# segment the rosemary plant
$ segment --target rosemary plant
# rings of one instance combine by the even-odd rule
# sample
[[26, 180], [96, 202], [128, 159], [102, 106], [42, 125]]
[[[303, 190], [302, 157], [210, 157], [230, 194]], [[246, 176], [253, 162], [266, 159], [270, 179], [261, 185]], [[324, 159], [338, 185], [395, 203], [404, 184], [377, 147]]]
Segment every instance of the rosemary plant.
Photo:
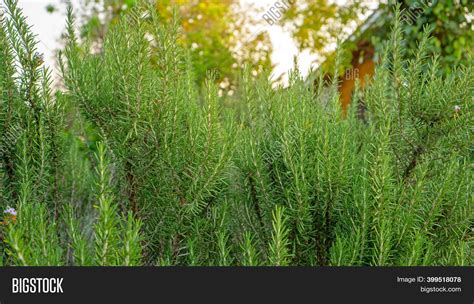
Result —
[[[337, 63], [333, 79], [326, 83], [324, 75], [313, 75], [304, 80], [295, 67], [287, 87], [274, 87], [266, 74], [254, 78], [247, 68], [243, 70], [234, 97], [221, 97], [211, 71], [204, 87], [196, 87], [188, 53], [177, 42], [180, 36], [177, 15], [173, 24], [165, 24], [152, 6], [143, 0], [110, 27], [100, 48], [76, 36], [72, 8], [67, 13], [67, 42], [59, 57], [64, 90], [53, 93], [50, 72], [43, 66], [36, 48], [35, 38], [15, 0], [4, 0], [0, 18], [0, 206], [5, 209], [0, 227], [0, 265], [217, 265], [221, 266], [302, 265], [473, 265], [472, 138], [473, 65], [453, 67], [454, 72], [447, 76], [440, 72], [438, 57], [428, 57], [429, 29], [410, 57], [401, 47], [403, 38], [398, 9], [390, 39], [386, 44], [373, 78], [365, 88], [357, 88], [348, 113], [342, 112], [338, 94]], [[357, 113], [357, 103], [366, 105], [365, 113]]]

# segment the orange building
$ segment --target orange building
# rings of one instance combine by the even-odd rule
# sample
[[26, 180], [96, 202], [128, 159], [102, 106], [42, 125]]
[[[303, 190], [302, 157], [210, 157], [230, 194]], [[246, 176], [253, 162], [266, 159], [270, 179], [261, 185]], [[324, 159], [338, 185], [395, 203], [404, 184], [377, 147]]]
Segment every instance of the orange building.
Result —
[[340, 97], [344, 113], [350, 103], [355, 88], [356, 82], [358, 79], [362, 88], [366, 85], [366, 81], [370, 80], [375, 70], [375, 64], [376, 60], [375, 47], [371, 41], [372, 33], [382, 31], [386, 29], [386, 21], [383, 14], [383, 10], [378, 9], [370, 16], [366, 20], [341, 46], [344, 47], [350, 44], [353, 49], [351, 53], [351, 62], [349, 67], [340, 78], [339, 87]]
[[352, 56], [351, 67], [346, 71], [342, 77], [339, 88], [342, 107], [345, 112], [351, 100], [351, 98], [355, 88], [356, 80], [358, 79], [361, 87], [365, 86], [367, 80], [374, 74], [375, 68], [374, 56], [375, 50], [373, 45], [367, 41], [363, 40], [358, 42], [356, 50], [352, 52]]

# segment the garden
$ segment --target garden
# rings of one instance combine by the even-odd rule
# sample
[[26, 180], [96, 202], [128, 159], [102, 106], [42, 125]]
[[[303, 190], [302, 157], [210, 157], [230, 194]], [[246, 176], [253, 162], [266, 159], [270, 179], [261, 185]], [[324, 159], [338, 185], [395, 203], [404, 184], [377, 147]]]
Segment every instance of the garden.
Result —
[[[250, 62], [239, 67], [232, 81], [232, 93], [222, 88], [223, 71], [197, 69], [191, 48], [182, 42], [184, 33], [177, 8], [166, 20], [150, 2], [139, 1], [112, 21], [99, 45], [78, 35], [73, 8], [68, 7], [65, 42], [57, 57], [59, 76], [45, 66], [34, 34], [16, 0], [4, 0], [0, 15], [0, 260], [0, 266], [286, 266], [457, 266], [474, 264], [473, 161], [472, 131], [474, 88], [472, 45], [468, 46], [461, 63], [452, 64], [443, 53], [433, 51], [433, 29], [425, 26], [411, 48], [406, 48], [401, 7], [395, 4], [388, 37], [382, 43], [371, 81], [357, 80], [348, 108], [341, 105], [339, 86], [346, 62], [341, 43], [325, 70], [319, 69], [303, 77], [296, 64], [285, 85], [272, 82], [267, 67], [256, 73]], [[52, 84], [59, 77], [61, 85]]]

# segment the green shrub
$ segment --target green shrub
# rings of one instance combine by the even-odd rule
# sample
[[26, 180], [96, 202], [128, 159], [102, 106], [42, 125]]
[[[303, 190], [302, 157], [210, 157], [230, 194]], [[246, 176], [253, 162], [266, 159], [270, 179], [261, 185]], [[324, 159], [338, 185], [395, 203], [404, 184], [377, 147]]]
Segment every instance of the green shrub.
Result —
[[[175, 42], [179, 35], [178, 23], [164, 26], [152, 6], [138, 4], [109, 29], [100, 52], [92, 44], [75, 38], [73, 11], [68, 11], [67, 43], [59, 58], [66, 91], [52, 95], [48, 72], [36, 63], [34, 40], [14, 0], [5, 0], [6, 7], [0, 30], [0, 68], [2, 146], [1, 187], [2, 207], [16, 207], [19, 217], [1, 225], [2, 265], [280, 265], [473, 265], [471, 123], [474, 80], [471, 65], [458, 67], [448, 77], [439, 72], [438, 59], [426, 57], [430, 37], [427, 31], [410, 61], [401, 47], [403, 37], [398, 16], [383, 56], [369, 85], [354, 94], [352, 107], [346, 115], [340, 110], [337, 77], [325, 86], [322, 75], [304, 80], [296, 69], [292, 74], [288, 88], [273, 88], [265, 76], [253, 79], [248, 69], [243, 71], [232, 103], [239, 111], [225, 105], [211, 72], [204, 88], [196, 88], [188, 54]], [[366, 105], [362, 120], [356, 110], [358, 102]]]

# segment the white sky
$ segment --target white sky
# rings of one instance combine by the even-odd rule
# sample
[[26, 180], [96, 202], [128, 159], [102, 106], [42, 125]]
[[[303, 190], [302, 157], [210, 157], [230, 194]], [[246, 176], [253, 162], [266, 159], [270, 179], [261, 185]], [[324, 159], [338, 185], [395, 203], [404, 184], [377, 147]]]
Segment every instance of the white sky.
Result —
[[38, 51], [45, 54], [45, 60], [47, 64], [51, 66], [55, 61], [53, 57], [53, 51], [58, 48], [58, 40], [65, 27], [65, 21], [64, 14], [50, 14], [46, 12], [46, 6], [51, 3], [58, 7], [62, 8], [64, 13], [64, 5], [60, 4], [60, 0], [19, 0], [18, 4], [22, 9], [27, 18], [28, 23], [32, 26], [32, 30], [38, 37], [39, 42]]
[[[65, 4], [58, 0], [19, 0], [19, 5], [23, 10], [28, 19], [34, 33], [37, 34], [40, 42], [38, 48], [40, 52], [45, 54], [45, 61], [49, 66], [53, 66], [56, 61], [53, 51], [59, 48], [58, 42], [59, 38], [65, 27]], [[299, 67], [304, 76], [310, 67], [312, 62], [317, 59], [317, 55], [306, 52], [298, 53], [298, 50], [289, 33], [285, 32], [277, 25], [272, 26], [266, 25], [265, 30], [268, 30], [273, 47], [272, 62], [275, 64], [274, 75], [278, 76], [287, 72], [293, 67], [293, 57], [298, 55]], [[240, 0], [242, 4], [252, 4], [265, 10], [269, 9], [279, 0]], [[48, 4], [52, 4], [60, 11], [53, 14], [47, 13], [45, 8]], [[79, 0], [72, 0], [73, 5], [79, 3]], [[344, 0], [338, 0], [338, 2], [344, 2]]]

